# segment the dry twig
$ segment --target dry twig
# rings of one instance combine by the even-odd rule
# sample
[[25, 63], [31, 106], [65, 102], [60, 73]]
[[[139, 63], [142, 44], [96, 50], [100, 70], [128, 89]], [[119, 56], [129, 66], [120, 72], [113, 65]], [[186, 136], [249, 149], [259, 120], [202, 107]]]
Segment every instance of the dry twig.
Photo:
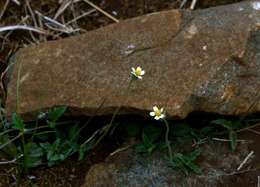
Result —
[[11, 0], [6, 0], [6, 1], [1, 12], [0, 13], [0, 21], [2, 17], [3, 16], [10, 1]]
[[15, 30], [26, 30], [36, 32], [42, 34], [48, 34], [46, 31], [34, 28], [34, 27], [23, 25], [10, 25], [12, 26], [8, 26], [0, 27], [0, 32], [10, 31]]
[[52, 30], [61, 32], [69, 34], [75, 32], [79, 31], [81, 29], [73, 29], [72, 27], [68, 26], [65, 25], [53, 19], [43, 15], [38, 11], [36, 11], [34, 12], [42, 18], [42, 19], [46, 21], [45, 25], [50, 29]]
[[251, 151], [247, 156], [242, 162], [237, 169], [238, 172], [246, 163], [251, 157], [254, 153], [254, 151]]
[[260, 135], [260, 132], [252, 129], [246, 129], [249, 131], [256, 134]]
[[180, 9], [184, 7], [187, 2], [187, 0], [182, 0], [182, 1], [179, 7]]
[[12, 0], [12, 2], [13, 2], [19, 6], [21, 5], [20, 1], [16, 0]]
[[[223, 142], [230, 142], [231, 140], [219, 138], [212, 138], [212, 140]], [[247, 142], [251, 142], [248, 140], [235, 140], [238, 142], [242, 142], [246, 143]]]
[[22, 154], [18, 156], [18, 158], [15, 158], [11, 160], [7, 161], [0, 161], [0, 165], [3, 165], [16, 163], [17, 160], [22, 157], [23, 157], [23, 154]]
[[237, 130], [236, 132], [239, 133], [247, 130], [252, 129], [256, 127], [260, 126], [260, 123], [257, 123], [257, 124], [247, 127]]
[[[35, 29], [36, 28], [38, 28], [38, 25], [36, 21], [35, 16], [31, 8], [30, 4], [28, 0], [25, 0], [26, 5], [25, 9], [26, 14], [27, 12], [27, 10], [28, 8], [29, 14], [30, 14], [33, 21]], [[29, 31], [31, 37], [35, 43], [39, 43], [39, 41], [37, 40], [32, 32], [33, 31]], [[26, 6], [27, 8], [26, 10]]]
[[56, 13], [53, 19], [55, 20], [69, 7], [73, 2], [73, 0], [66, 0], [64, 1], [63, 1], [60, 7]]
[[118, 149], [117, 148], [114, 152], [110, 153], [109, 157], [110, 156], [112, 156], [118, 153], [126, 150], [132, 146], [133, 145], [127, 145], [129, 146], [122, 147]]
[[92, 9], [88, 11], [73, 19], [67, 22], [66, 25], [68, 25], [78, 20], [79, 19], [83, 18], [85, 16], [89, 15], [94, 12], [96, 11], [96, 9]]
[[107, 12], [103, 10], [99, 7], [88, 0], [82, 0], [100, 12], [112, 20], [118, 23], [120, 21], [117, 19]]
[[197, 0], [192, 0], [192, 2], [190, 6], [190, 9], [193, 10], [194, 10], [195, 6], [196, 6]]

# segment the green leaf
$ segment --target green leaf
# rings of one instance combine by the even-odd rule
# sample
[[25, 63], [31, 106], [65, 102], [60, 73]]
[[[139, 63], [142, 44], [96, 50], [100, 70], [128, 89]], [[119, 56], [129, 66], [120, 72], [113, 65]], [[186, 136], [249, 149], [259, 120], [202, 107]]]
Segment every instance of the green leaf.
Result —
[[200, 138], [200, 137], [198, 133], [197, 133], [193, 130], [191, 131], [190, 132], [191, 135], [194, 139], [199, 140]]
[[40, 147], [35, 143], [30, 142], [25, 145], [25, 150], [26, 154], [24, 154], [24, 161], [25, 167], [30, 168], [40, 166], [38, 165], [42, 164], [42, 158], [44, 154], [42, 148]]
[[236, 148], [237, 144], [237, 135], [235, 131], [230, 131], [229, 134], [230, 145], [233, 152]]
[[193, 172], [197, 174], [200, 174], [202, 172], [199, 166], [190, 161], [186, 162], [185, 161], [185, 165]]
[[13, 113], [12, 117], [13, 127], [15, 129], [19, 129], [17, 130], [23, 131], [24, 129], [24, 125], [25, 127], [23, 120], [16, 114], [18, 113]]
[[79, 149], [79, 156], [78, 160], [82, 160], [83, 159], [86, 152], [90, 150], [92, 146], [91, 143], [87, 143], [89, 144], [82, 144]]
[[49, 142], [44, 142], [46, 143], [40, 143], [40, 146], [46, 151], [48, 151], [49, 150], [51, 146]]
[[66, 157], [64, 156], [66, 155], [61, 154], [59, 156], [59, 160], [63, 161], [63, 159], [64, 161]]
[[212, 134], [214, 129], [216, 129], [212, 126], [205, 126], [207, 127], [203, 127], [200, 131], [200, 135], [203, 136], [211, 136], [211, 134]]
[[47, 121], [48, 126], [51, 128], [55, 128], [56, 126], [56, 122], [51, 121]]
[[169, 164], [171, 164], [171, 166], [179, 168], [185, 175], [187, 175], [191, 172], [194, 172], [200, 175], [201, 171], [200, 167], [193, 162], [200, 154], [200, 150], [196, 150], [191, 153], [186, 155], [184, 155], [180, 153], [175, 153], [173, 156], [173, 161]]
[[158, 144], [157, 142], [157, 147], [159, 151], [161, 151], [167, 148], [167, 144], [164, 142], [159, 142]]
[[188, 155], [189, 159], [189, 160], [193, 161], [197, 159], [197, 158], [201, 153], [201, 149], [196, 149], [193, 151]]
[[142, 138], [143, 140], [143, 145], [148, 148], [152, 146], [153, 145], [148, 136], [144, 133], [143, 134]]
[[67, 158], [79, 150], [79, 145], [75, 142], [58, 138], [51, 144], [47, 143], [44, 143], [40, 144], [44, 149], [47, 153], [47, 155], [48, 165], [51, 166], [57, 163], [57, 162], [65, 160]]
[[31, 143], [27, 143], [25, 146], [25, 148], [29, 156], [30, 155], [32, 157], [39, 157], [43, 156], [43, 152], [41, 148], [42, 147], [39, 147], [36, 143], [30, 142]]
[[195, 150], [189, 154], [183, 156], [185, 163], [185, 164], [189, 169], [190, 170], [198, 174], [201, 173], [201, 170], [198, 165], [197, 165], [192, 161], [195, 161], [200, 154], [201, 154], [201, 150], [199, 149], [197, 149]]
[[30, 168], [36, 167], [42, 164], [42, 159], [37, 157], [29, 157], [29, 158], [25, 160], [25, 167]]
[[139, 144], [135, 146], [135, 151], [138, 153], [147, 153], [148, 151], [146, 147], [145, 148], [144, 144]]
[[69, 139], [74, 142], [79, 138], [80, 129], [78, 125], [74, 125], [69, 129], [68, 138]]
[[154, 143], [153, 145], [149, 147], [147, 152], [149, 153], [147, 154], [151, 154], [153, 151], [154, 153], [154, 151], [157, 147], [156, 143], [155, 145]]
[[[147, 126], [149, 127], [145, 127], [142, 134], [142, 143], [135, 146], [135, 151], [138, 153], [146, 153], [150, 154], [154, 152], [157, 148], [159, 149], [163, 147], [163, 145], [159, 143], [156, 142], [160, 137], [162, 133], [162, 128], [153, 126]], [[160, 146], [162, 147], [159, 147]]]
[[219, 120], [215, 120], [211, 122], [211, 123], [215, 124], [220, 125], [229, 130], [233, 129], [232, 128], [232, 122], [224, 119], [217, 119]]
[[53, 122], [56, 122], [65, 112], [67, 108], [68, 107], [64, 107], [65, 106], [61, 107], [56, 107], [49, 112], [49, 120]]
[[170, 161], [170, 164], [172, 167], [180, 169], [185, 175], [188, 175], [189, 174], [189, 170], [185, 167], [185, 161], [183, 159], [183, 155], [180, 153], [176, 153], [173, 155], [173, 159], [174, 160]]

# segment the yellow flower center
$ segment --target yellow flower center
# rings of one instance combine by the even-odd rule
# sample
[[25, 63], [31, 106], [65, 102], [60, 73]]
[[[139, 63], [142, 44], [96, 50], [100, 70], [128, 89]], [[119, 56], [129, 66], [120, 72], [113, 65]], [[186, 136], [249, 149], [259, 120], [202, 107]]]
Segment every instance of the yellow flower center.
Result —
[[155, 113], [156, 116], [159, 117], [161, 116], [161, 111], [160, 110], [156, 110]]
[[141, 74], [142, 70], [138, 68], [137, 68], [135, 72], [135, 73], [137, 76], [141, 76]]

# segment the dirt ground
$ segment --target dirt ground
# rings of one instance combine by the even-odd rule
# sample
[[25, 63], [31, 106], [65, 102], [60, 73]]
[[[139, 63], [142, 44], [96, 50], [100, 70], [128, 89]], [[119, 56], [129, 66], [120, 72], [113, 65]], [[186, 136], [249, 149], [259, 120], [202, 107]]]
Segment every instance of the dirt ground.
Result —
[[[21, 182], [20, 186], [23, 187], [35, 186], [44, 187], [78, 187], [82, 185], [84, 181], [85, 175], [91, 165], [99, 162], [103, 161], [108, 154], [112, 151], [113, 146], [107, 144], [103, 144], [93, 151], [87, 155], [85, 159], [79, 162], [76, 157], [59, 164], [52, 167], [44, 167], [36, 168], [32, 170], [26, 175], [21, 177]], [[15, 186], [17, 181], [17, 176], [15, 176], [16, 171], [15, 167], [11, 166], [5, 167], [7, 166], [0, 166], [0, 187], [8, 187]]]

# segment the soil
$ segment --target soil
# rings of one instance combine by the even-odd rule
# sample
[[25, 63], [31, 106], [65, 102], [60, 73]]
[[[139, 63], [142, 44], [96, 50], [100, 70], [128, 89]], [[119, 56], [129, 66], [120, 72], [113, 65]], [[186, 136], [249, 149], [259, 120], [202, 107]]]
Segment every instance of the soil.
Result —
[[[21, 181], [20, 186], [23, 187], [31, 186], [35, 185], [41, 187], [78, 187], [82, 185], [84, 181], [85, 175], [88, 170], [93, 164], [98, 163], [104, 160], [108, 155], [111, 152], [115, 149], [115, 144], [107, 141], [88, 154], [84, 160], [78, 161], [75, 156], [66, 161], [52, 167], [45, 166], [36, 168], [29, 171], [27, 175], [21, 176]], [[11, 166], [2, 166], [0, 169], [0, 187], [9, 187], [17, 185], [17, 179], [15, 167]]]
[[[103, 161], [107, 155], [116, 149], [116, 144], [107, 141], [105, 144], [101, 145], [95, 150], [90, 153], [84, 160], [78, 162], [76, 158], [72, 158], [65, 162], [50, 168], [46, 167], [40, 167], [30, 171], [27, 177], [36, 177], [32, 180], [34, 185], [28, 180], [23, 180], [21, 186], [30, 186], [55, 187], [59, 186], [66, 187], [77, 187], [83, 184], [85, 176], [89, 168], [94, 164]], [[117, 0], [95, 0], [96, 5], [110, 13], [120, 20], [138, 16], [157, 11], [166, 10], [174, 8], [179, 8], [181, 0], [124, 0], [119, 1]], [[28, 32], [22, 31], [14, 31], [7, 34], [0, 33], [0, 71], [3, 78], [4, 76], [4, 72], [8, 65], [8, 61], [12, 54], [20, 48], [30, 44], [32, 42], [32, 37]], [[11, 1], [0, 20], [0, 26], [20, 24], [22, 18], [27, 14], [24, 5], [18, 6]], [[78, 27], [83, 29], [84, 32], [102, 27], [114, 22], [112, 20], [99, 13], [94, 13], [81, 19], [75, 23]], [[60, 6], [57, 0], [41, 0], [35, 1], [31, 0], [31, 8], [51, 17], [53, 17]], [[260, 135], [249, 131], [242, 131], [239, 137], [241, 139], [249, 139], [256, 143], [250, 145], [250, 149], [255, 150], [255, 158], [251, 168], [260, 168], [260, 148], [257, 144], [260, 140]], [[243, 173], [239, 173], [234, 174], [234, 180], [242, 182], [240, 186], [256, 186], [257, 180], [257, 176], [260, 176], [260, 169], [256, 170], [249, 170]], [[0, 166], [0, 187], [9, 187], [13, 185], [16, 180], [15, 175], [15, 167], [11, 166]], [[221, 5], [231, 3], [239, 2], [239, 0], [201, 0], [196, 6], [197, 9]], [[66, 34], [63, 34], [53, 37], [42, 38], [35, 35], [40, 43], [48, 40], [55, 40], [70, 36]], [[85, 3], [81, 2], [78, 3], [76, 8], [80, 9], [82, 12], [87, 11], [92, 8]], [[65, 19], [69, 20], [73, 18], [71, 13], [66, 14], [66, 11], [59, 20]], [[0, 1], [0, 16], [3, 9], [5, 1]], [[189, 1], [183, 8], [187, 8], [191, 5]], [[1, 90], [1, 96], [3, 96], [5, 90]], [[235, 186], [232, 184], [225, 184], [225, 186]], [[32, 24], [31, 20], [25, 23]], [[254, 129], [260, 131], [260, 128]]]

